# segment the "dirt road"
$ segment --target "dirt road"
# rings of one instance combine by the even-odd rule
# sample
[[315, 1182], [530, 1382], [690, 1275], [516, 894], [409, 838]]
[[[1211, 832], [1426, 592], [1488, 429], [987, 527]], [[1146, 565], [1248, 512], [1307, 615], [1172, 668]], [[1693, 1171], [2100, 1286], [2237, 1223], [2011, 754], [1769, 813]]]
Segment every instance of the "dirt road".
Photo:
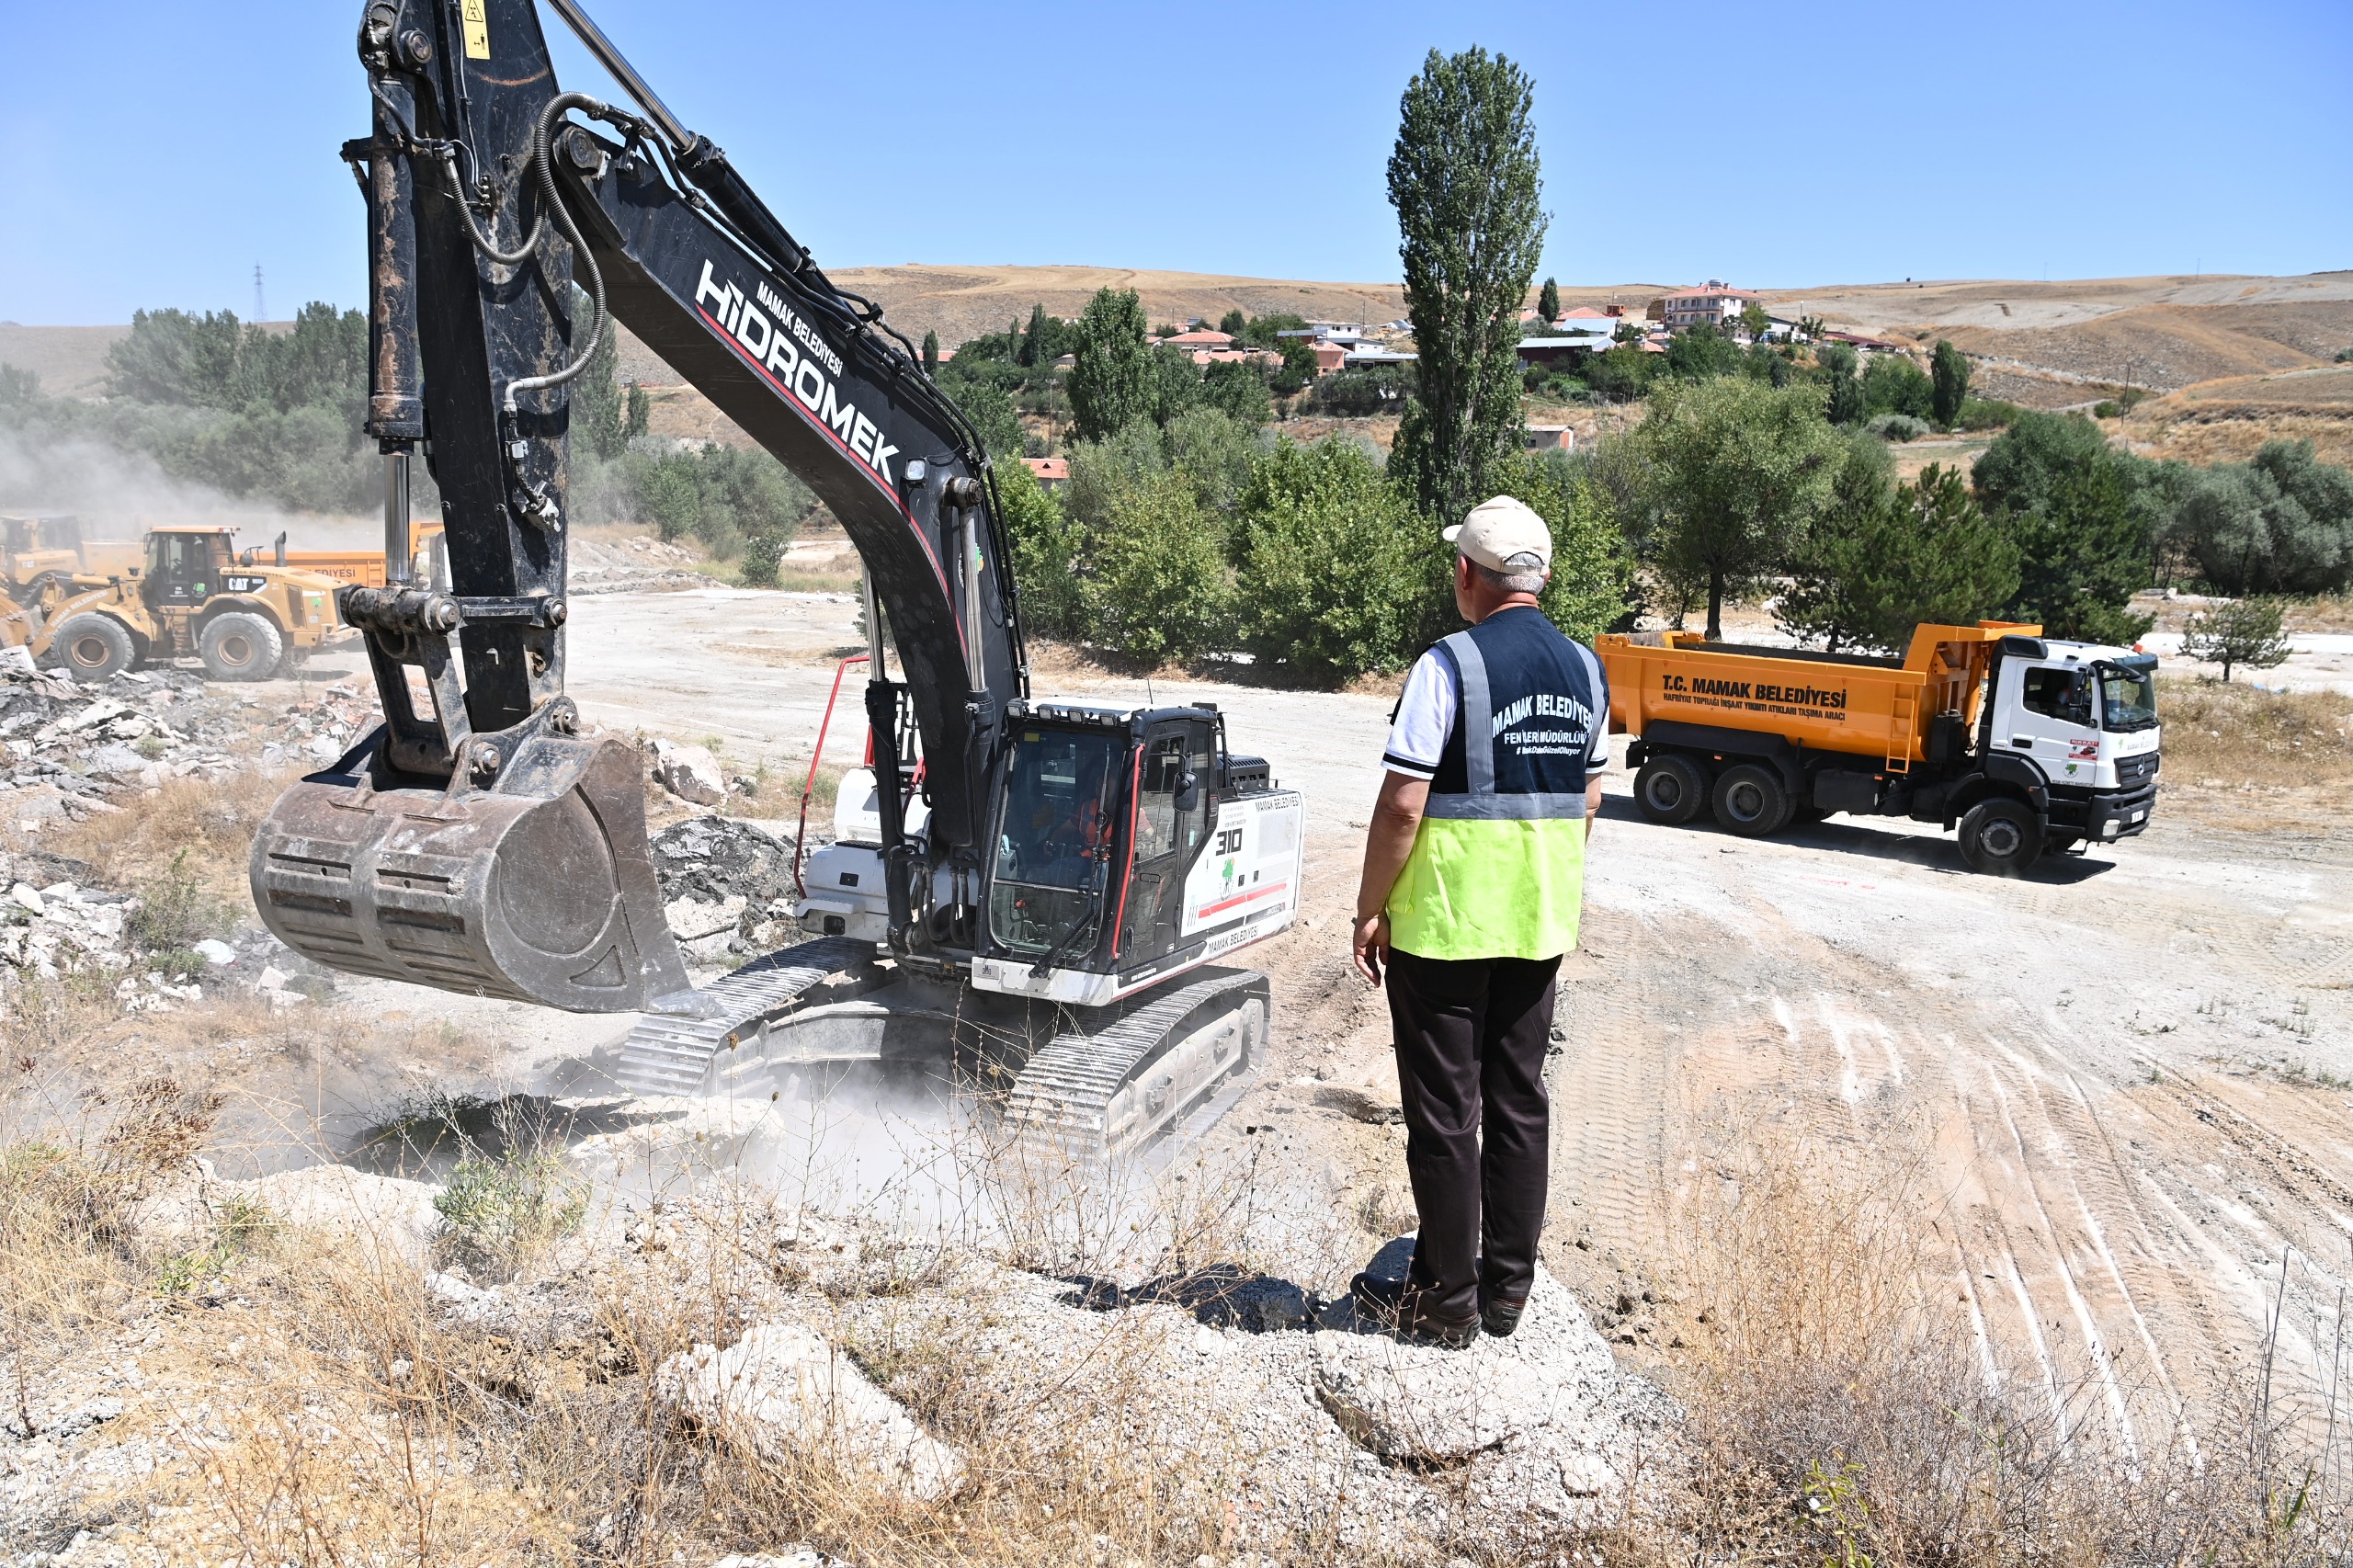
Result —
[[[1585, 948], [1565, 969], [1562, 1051], [1554, 1062], [1556, 1195], [1547, 1260], [1596, 1301], [1663, 1271], [1662, 1230], [1712, 1127], [1759, 1117], [1788, 1136], [1821, 1140], [1912, 1190], [1936, 1224], [1923, 1278], [1967, 1298], [1987, 1351], [2014, 1350], [2075, 1421], [2099, 1421], [2133, 1445], [2162, 1442], [2176, 1411], [2248, 1367], [2275, 1333], [2280, 1368], [2325, 1382], [2339, 1338], [2335, 1313], [2353, 1261], [2353, 816], [2331, 802], [2303, 804], [2325, 826], [2250, 832], [2246, 803], [2170, 795], [2147, 836], [2005, 883], [1968, 873], [1949, 838], [1915, 824], [1836, 820], [1761, 844], [1635, 819], [1622, 774], [1611, 778], [1593, 856]], [[1062, 693], [1127, 702], [1206, 697], [1227, 712], [1237, 748], [1260, 752], [1311, 800], [1310, 889], [1302, 926], [1258, 954], [1277, 980], [1279, 1048], [1271, 1072], [1212, 1139], [1279, 1125], [1300, 1170], [1350, 1194], [1373, 1194], [1404, 1176], [1395, 1133], [1326, 1108], [1328, 1080], [1389, 1094], [1383, 1008], [1348, 975], [1340, 944], [1388, 707], [1386, 699], [1079, 675], [1051, 683]], [[804, 759], [838, 654], [857, 642], [847, 597], [718, 592], [581, 598], [573, 619], [572, 688], [593, 722], [724, 744], [730, 761]], [[553, 1051], [609, 1042], [622, 1020], [564, 1021], [478, 1002]], [[1604, 1315], [1636, 1350], [1670, 1339], [1686, 1303]]]

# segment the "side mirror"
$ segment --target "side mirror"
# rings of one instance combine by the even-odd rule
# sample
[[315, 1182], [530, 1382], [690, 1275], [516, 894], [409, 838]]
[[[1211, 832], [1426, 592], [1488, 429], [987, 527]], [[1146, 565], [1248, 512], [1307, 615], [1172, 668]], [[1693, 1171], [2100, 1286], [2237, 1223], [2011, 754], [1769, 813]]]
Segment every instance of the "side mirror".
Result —
[[1197, 809], [1200, 802], [1200, 792], [1197, 776], [1188, 770], [1180, 776], [1174, 800], [1174, 809], [1180, 812], [1190, 812]]

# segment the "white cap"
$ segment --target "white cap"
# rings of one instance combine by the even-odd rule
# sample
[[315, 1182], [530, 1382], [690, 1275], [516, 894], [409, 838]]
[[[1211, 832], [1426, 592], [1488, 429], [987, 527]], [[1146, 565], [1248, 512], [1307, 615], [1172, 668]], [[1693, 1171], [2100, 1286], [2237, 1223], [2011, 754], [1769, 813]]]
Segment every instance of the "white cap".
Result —
[[1446, 528], [1443, 537], [1457, 546], [1460, 554], [1495, 572], [1508, 574], [1549, 570], [1552, 543], [1547, 523], [1531, 507], [1511, 496], [1496, 496], [1472, 508], [1462, 524]]

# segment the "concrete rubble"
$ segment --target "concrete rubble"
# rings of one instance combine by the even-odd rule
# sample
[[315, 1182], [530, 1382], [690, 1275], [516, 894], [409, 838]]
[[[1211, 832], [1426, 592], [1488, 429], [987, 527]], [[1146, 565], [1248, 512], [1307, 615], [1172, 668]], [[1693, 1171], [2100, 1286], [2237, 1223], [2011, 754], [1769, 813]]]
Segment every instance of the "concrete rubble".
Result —
[[710, 964], [744, 960], [795, 940], [796, 931], [789, 916], [793, 898], [790, 844], [749, 823], [718, 816], [696, 816], [673, 824], [651, 840], [652, 856], [669, 925], [691, 962]]
[[776, 1322], [756, 1326], [726, 1351], [704, 1343], [664, 1364], [656, 1378], [658, 1391], [689, 1416], [776, 1460], [818, 1453], [836, 1464], [873, 1470], [887, 1485], [926, 1503], [950, 1495], [963, 1485], [968, 1474], [963, 1456], [925, 1433], [895, 1401], [877, 1388], [852, 1361], [816, 1334], [794, 1323]]
[[610, 541], [576, 536], [570, 541], [567, 564], [568, 591], [574, 596], [622, 592], [660, 592], [711, 587], [713, 578], [690, 569], [697, 557], [687, 548], [641, 535]]
[[671, 793], [694, 804], [717, 804], [725, 798], [726, 783], [719, 762], [708, 748], [698, 745], [684, 745], [664, 739], [654, 740], [654, 778]]

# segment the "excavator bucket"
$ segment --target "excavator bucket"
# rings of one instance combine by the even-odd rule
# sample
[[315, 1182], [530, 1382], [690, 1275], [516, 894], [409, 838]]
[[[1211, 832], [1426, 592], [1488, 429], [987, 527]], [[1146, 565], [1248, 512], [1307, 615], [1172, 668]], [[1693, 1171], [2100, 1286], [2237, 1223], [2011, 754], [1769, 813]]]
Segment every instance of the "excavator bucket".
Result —
[[335, 970], [582, 1012], [644, 1011], [662, 997], [691, 1008], [689, 980], [663, 912], [644, 826], [642, 763], [624, 743], [540, 733], [522, 742], [493, 783], [427, 788], [398, 783], [381, 760], [381, 730], [333, 768], [306, 778], [282, 795], [256, 840], [249, 870], [256, 904], [273, 933], [302, 955]]

